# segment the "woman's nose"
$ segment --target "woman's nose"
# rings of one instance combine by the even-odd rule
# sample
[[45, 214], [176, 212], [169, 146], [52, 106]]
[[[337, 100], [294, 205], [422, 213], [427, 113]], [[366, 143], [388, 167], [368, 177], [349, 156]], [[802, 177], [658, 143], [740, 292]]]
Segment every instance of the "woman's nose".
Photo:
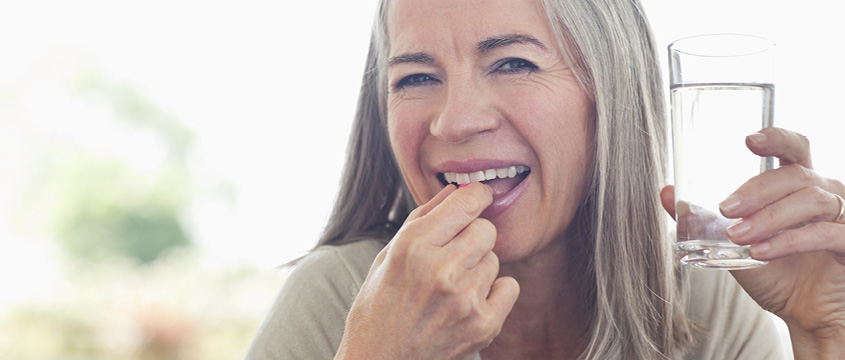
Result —
[[488, 91], [471, 82], [449, 84], [440, 104], [441, 109], [430, 125], [430, 131], [432, 135], [447, 142], [454, 143], [460, 143], [468, 140], [476, 135], [495, 130], [499, 127], [501, 114], [495, 109]]

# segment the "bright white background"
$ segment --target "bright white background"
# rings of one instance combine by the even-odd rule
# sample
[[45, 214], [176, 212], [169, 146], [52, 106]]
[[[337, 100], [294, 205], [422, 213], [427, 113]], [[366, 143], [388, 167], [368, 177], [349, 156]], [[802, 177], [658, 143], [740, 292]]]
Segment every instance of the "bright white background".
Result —
[[[28, 166], [15, 162], [16, 153], [32, 150], [15, 133], [26, 127], [90, 142], [91, 146], [121, 153], [137, 166], [154, 168], [161, 160], [153, 145], [117, 142], [94, 121], [103, 112], [61, 94], [55, 74], [74, 74], [76, 66], [94, 66], [113, 82], [130, 84], [194, 131], [196, 141], [189, 166], [198, 179], [199, 193], [186, 218], [192, 236], [210, 261], [221, 265], [246, 265], [270, 270], [300, 255], [315, 243], [327, 218], [336, 193], [368, 41], [375, 0], [273, 1], [199, 1], [179, 0], [117, 1], [0, 0], [0, 283], [4, 284], [4, 294], [15, 293], [22, 299], [53, 271], [54, 251], [47, 241], [16, 232], [12, 223], [14, 208], [5, 203], [21, 190]], [[785, 1], [751, 0], [642, 0], [660, 47], [660, 59], [667, 59], [665, 48], [674, 39], [703, 33], [734, 32], [755, 34], [775, 40], [779, 44], [775, 124], [807, 134], [812, 142], [818, 172], [845, 181], [842, 91], [837, 85], [845, 82], [842, 36], [845, 30], [841, 16], [842, 6], [826, 0]], [[2, 114], [16, 114], [15, 120], [2, 118]]]
[[[0, 86], [27, 90], [17, 106], [29, 122], [39, 122], [46, 128], [68, 121], [78, 121], [80, 131], [96, 134], [98, 129], [66, 115], [74, 107], [50, 101], [50, 84], [19, 83], [46, 60], [83, 54], [115, 79], [133, 83], [195, 131], [198, 139], [192, 164], [209, 184], [225, 179], [236, 189], [230, 206], [213, 199], [199, 199], [189, 219], [195, 239], [216, 259], [225, 262], [243, 262], [269, 268], [296, 257], [315, 244], [335, 196], [368, 41], [374, 1], [141, 1], [4, 1], [0, 3]], [[806, 133], [813, 143], [817, 169], [824, 174], [845, 180], [842, 145], [845, 138], [839, 84], [845, 81], [841, 42], [845, 30], [838, 6], [826, 0], [786, 1], [744, 0], [644, 0], [644, 7], [652, 23], [662, 54], [671, 40], [695, 34], [715, 32], [745, 32], [772, 38], [779, 44], [780, 61], [777, 69], [776, 124]], [[14, 191], [11, 184], [20, 168], [2, 168], [1, 191]], [[0, 238], [1, 254], [19, 245]], [[0, 236], [14, 236], [4, 229]], [[140, 161], [153, 161], [136, 154]]]

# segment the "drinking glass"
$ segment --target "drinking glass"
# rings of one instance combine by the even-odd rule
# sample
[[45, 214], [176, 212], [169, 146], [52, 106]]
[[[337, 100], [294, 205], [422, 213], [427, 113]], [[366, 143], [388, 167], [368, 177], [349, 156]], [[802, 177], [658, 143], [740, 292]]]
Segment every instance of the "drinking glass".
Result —
[[773, 80], [774, 42], [755, 36], [736, 34], [714, 34], [696, 36], [677, 40], [669, 45], [670, 82], [677, 238], [675, 252], [681, 263], [700, 268], [737, 270], [758, 267], [766, 263], [750, 257], [748, 247], [734, 244], [727, 237], [726, 228], [737, 219], [727, 219], [720, 213], [718, 204], [752, 177], [773, 167], [773, 158], [755, 156], [745, 145], [745, 137], [773, 124], [774, 87]]

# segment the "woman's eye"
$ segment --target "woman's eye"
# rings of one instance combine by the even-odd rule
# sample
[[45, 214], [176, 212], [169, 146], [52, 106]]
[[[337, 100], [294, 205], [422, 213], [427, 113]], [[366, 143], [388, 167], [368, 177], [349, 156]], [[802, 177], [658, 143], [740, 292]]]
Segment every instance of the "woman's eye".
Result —
[[398, 90], [407, 86], [420, 86], [433, 83], [438, 80], [432, 76], [427, 74], [415, 74], [404, 77], [400, 80], [395, 86]]
[[512, 59], [507, 59], [500, 63], [499, 67], [496, 70], [500, 72], [511, 73], [529, 71], [529, 72], [537, 70], [537, 66], [529, 61], [522, 59], [514, 58], [510, 58]]

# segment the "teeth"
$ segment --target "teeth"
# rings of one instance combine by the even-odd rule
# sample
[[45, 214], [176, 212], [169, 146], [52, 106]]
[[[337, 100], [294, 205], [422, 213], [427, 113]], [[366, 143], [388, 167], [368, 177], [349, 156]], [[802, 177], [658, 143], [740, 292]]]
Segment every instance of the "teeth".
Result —
[[459, 184], [466, 184], [470, 183], [470, 178], [469, 174], [462, 173], [458, 173], [456, 174], [455, 175], [455, 181]]
[[485, 175], [485, 180], [491, 180], [497, 178], [497, 170], [495, 169], [489, 169], [484, 171]]
[[487, 180], [492, 180], [498, 178], [512, 178], [529, 170], [529, 168], [525, 166], [510, 166], [510, 167], [495, 169], [488, 169], [483, 171], [479, 171], [471, 173], [462, 173], [448, 172], [443, 174], [447, 183], [456, 183], [459, 185], [467, 184], [473, 182], [479, 182]]
[[504, 168], [500, 169], [496, 169], [497, 177], [502, 178], [508, 177], [507, 176], [508, 170], [507, 168]]

